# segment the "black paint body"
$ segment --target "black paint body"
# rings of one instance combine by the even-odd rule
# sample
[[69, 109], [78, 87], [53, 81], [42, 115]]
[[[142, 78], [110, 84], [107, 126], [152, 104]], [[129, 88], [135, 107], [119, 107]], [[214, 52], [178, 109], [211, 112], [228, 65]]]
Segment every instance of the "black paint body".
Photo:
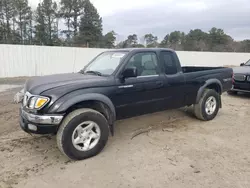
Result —
[[[46, 96], [52, 99], [42, 110], [32, 112], [39, 114], [65, 114], [69, 108], [78, 103], [85, 101], [97, 101], [102, 103], [108, 107], [111, 119], [108, 123], [113, 124], [115, 120], [163, 110], [177, 108], [197, 103], [203, 91], [207, 86], [216, 89], [220, 94], [231, 89], [232, 85], [232, 69], [221, 67], [181, 67], [179, 60], [176, 53], [169, 49], [124, 49], [120, 50], [110, 50], [113, 51], [128, 51], [117, 69], [112, 75], [108, 76], [89, 75], [78, 73], [62, 74], [38, 77], [27, 81], [24, 91], [28, 91], [32, 94]], [[120, 79], [125, 66], [133, 55], [141, 52], [151, 52], [157, 55], [158, 66], [160, 67], [160, 72], [158, 76], [134, 77], [135, 78]], [[171, 53], [171, 57], [173, 58], [177, 68], [177, 73], [170, 75], [165, 74], [165, 69], [162, 61], [160, 57], [161, 52], [166, 52]], [[134, 86], [132, 87], [125, 87], [127, 86]]]

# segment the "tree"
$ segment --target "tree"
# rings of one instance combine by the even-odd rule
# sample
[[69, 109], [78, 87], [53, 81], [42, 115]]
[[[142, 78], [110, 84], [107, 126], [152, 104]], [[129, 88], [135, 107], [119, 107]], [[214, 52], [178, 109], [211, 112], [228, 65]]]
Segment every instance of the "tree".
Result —
[[138, 44], [138, 38], [136, 34], [133, 34], [128, 36], [126, 41], [125, 42], [126, 47], [132, 48], [130, 47], [136, 47]]
[[153, 34], [146, 34], [144, 37], [144, 38], [146, 42], [146, 47], [150, 48], [155, 47], [159, 46], [158, 45], [158, 41], [157, 43], [158, 40], [158, 37], [156, 36], [151, 35]]
[[182, 50], [183, 48], [183, 44], [185, 40], [185, 33], [183, 32], [177, 31], [173, 31], [175, 32], [171, 32], [169, 35], [168, 39], [169, 43], [169, 47], [174, 49], [175, 50]]
[[164, 38], [159, 45], [159, 47], [163, 47], [164, 48], [168, 47], [169, 43], [169, 34], [167, 34]]
[[138, 36], [135, 34], [131, 34], [133, 35], [129, 35], [126, 40], [121, 42], [116, 45], [116, 48], [142, 48], [146, 47], [142, 44], [138, 43]]
[[4, 39], [5, 33], [5, 26], [6, 28], [4, 21], [3, 6], [3, 1], [1, 0], [0, 3], [0, 44], [5, 42], [4, 41], [5, 37]]
[[126, 48], [127, 46], [126, 41], [123, 41], [119, 42], [116, 46], [116, 48], [120, 49], [121, 48]]
[[[160, 43], [157, 42], [158, 37], [150, 33], [143, 36], [138, 36], [134, 34], [129, 35], [126, 40], [121, 42], [115, 46], [116, 35], [114, 31], [111, 31], [102, 36], [102, 20], [97, 10], [89, 0], [60, 0], [61, 7], [58, 11], [57, 0], [40, 0], [40, 3], [34, 13], [28, 3], [29, 0], [0, 0], [0, 44], [24, 44], [51, 45], [78, 45], [90, 47], [117, 48], [140, 48], [145, 47], [143, 44], [140, 44], [141, 40], [146, 42], [146, 48], [147, 47], [164, 47], [171, 48], [175, 50], [196, 51], [232, 52], [250, 52], [250, 40], [239, 41], [235, 41], [232, 37], [225, 33], [222, 29], [214, 27], [207, 32], [205, 32], [200, 29], [195, 29], [191, 30], [186, 34], [180, 31], [174, 31], [166, 35]], [[63, 20], [67, 28], [60, 33], [59, 20]]]
[[13, 16], [15, 13], [14, 4], [14, 0], [2, 0], [0, 1], [1, 13], [1, 22], [2, 34], [3, 42], [6, 43], [12, 43], [13, 39], [13, 33], [11, 27], [12, 24], [13, 26]]
[[233, 38], [231, 36], [227, 35], [226, 36], [226, 42], [224, 46], [224, 50], [222, 51], [229, 52], [235, 52], [237, 50], [238, 46], [237, 47], [237, 42], [235, 42]]
[[106, 48], [113, 48], [115, 47], [116, 33], [113, 31], [111, 31], [109, 32], [103, 36], [103, 47]]
[[63, 17], [66, 21], [65, 25], [67, 26], [67, 30], [63, 30], [62, 33], [63, 31], [64, 35], [65, 33], [68, 40], [70, 39], [72, 35], [71, 26], [72, 9], [72, 1], [70, 0], [61, 0], [61, 3], [60, 1], [61, 6], [60, 13], [59, 13], [61, 17]]
[[85, 45], [87, 47], [98, 47], [101, 45], [102, 35], [102, 19], [99, 15], [96, 8], [94, 6], [89, 0], [85, 0], [84, 7], [84, 14], [81, 19], [80, 24], [78, 40], [80, 40], [78, 42]]
[[208, 34], [199, 29], [194, 29], [196, 30], [190, 30], [190, 32], [185, 36], [184, 49], [184, 50], [195, 51], [207, 51], [209, 48], [209, 46], [207, 45], [209, 37]]
[[58, 16], [57, 11], [57, 4], [51, 0], [43, 0], [42, 4], [39, 4], [37, 8], [36, 15], [36, 21], [37, 23], [35, 27], [35, 35], [36, 41], [38, 44], [45, 45], [53, 46], [54, 45], [58, 42], [58, 30], [57, 25], [58, 25], [57, 21]]
[[16, 20], [15, 18], [18, 28], [17, 30], [19, 34], [21, 39], [21, 43], [24, 44], [25, 42], [25, 41], [29, 40], [29, 32], [30, 17], [32, 13], [31, 12], [31, 7], [28, 6], [28, 0], [15, 0], [14, 2], [16, 13], [17, 11]]
[[57, 16], [58, 18], [57, 11], [57, 3], [52, 1], [53, 0], [44, 0], [43, 3], [43, 8], [45, 16], [46, 24], [46, 31], [48, 34], [47, 44], [52, 46], [54, 41], [56, 41], [58, 36], [57, 21]]
[[209, 39], [210, 51], [224, 51], [224, 46], [228, 43], [230, 39], [229, 40], [228, 35], [226, 35], [222, 29], [218, 29], [214, 27], [209, 31]]
[[2, 23], [0, 26], [0, 44], [4, 43], [4, 26]]
[[84, 0], [61, 0], [60, 4], [61, 4], [60, 16], [64, 18], [66, 21], [65, 25], [67, 26], [67, 30], [63, 30], [63, 33], [65, 33], [68, 40], [73, 36], [74, 40], [77, 37], [79, 29], [79, 20], [80, 16], [84, 14]]
[[142, 44], [138, 44], [134, 47], [139, 48], [144, 48], [146, 47]]
[[[74, 37], [78, 36], [77, 35], [79, 25], [78, 20], [79, 16], [85, 13], [84, 10], [85, 6], [84, 8], [84, 3], [91, 3], [89, 2], [84, 2], [84, 0], [73, 0], [73, 7], [72, 5], [73, 13], [72, 15], [73, 19], [72, 25], [74, 30]], [[88, 4], [91, 5], [93, 4]]]
[[239, 43], [241, 43], [241, 47], [240, 47], [242, 52], [250, 52], [250, 40], [245, 40], [241, 42]]
[[43, 6], [39, 3], [36, 11], [35, 22], [36, 22], [35, 29], [35, 43], [41, 45], [46, 45], [47, 37], [46, 29], [45, 18], [44, 12], [43, 10]]
[[26, 44], [33, 44], [33, 35], [34, 31], [33, 22], [33, 12], [31, 11], [30, 10], [28, 18], [26, 19], [28, 19], [27, 30], [27, 37], [28, 43]]

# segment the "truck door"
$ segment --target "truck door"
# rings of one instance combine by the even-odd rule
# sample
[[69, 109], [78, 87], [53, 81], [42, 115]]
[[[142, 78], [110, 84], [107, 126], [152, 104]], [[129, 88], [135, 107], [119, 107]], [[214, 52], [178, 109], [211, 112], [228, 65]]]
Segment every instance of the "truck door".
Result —
[[168, 109], [174, 108], [178, 108], [183, 106], [185, 102], [185, 79], [184, 75], [180, 69], [178, 59], [176, 59], [175, 55], [170, 51], [161, 51], [159, 55], [160, 61], [160, 63], [164, 71], [164, 88], [162, 94], [161, 92], [161, 97], [166, 96], [168, 96], [161, 105], [165, 105], [165, 108]]
[[151, 51], [147, 52], [138, 52], [134, 54], [125, 66], [124, 70], [129, 67], [132, 66], [136, 67], [138, 71], [138, 77], [134, 78], [130, 78], [126, 79], [124, 83], [121, 83], [119, 79], [117, 79], [117, 83], [118, 87], [113, 100], [115, 104], [117, 112], [118, 120], [121, 114], [123, 119], [124, 118], [132, 116], [140, 115], [155, 111], [161, 106], [158, 104], [161, 104], [163, 99], [159, 98], [164, 87], [164, 76], [160, 74], [160, 70], [156, 53]]

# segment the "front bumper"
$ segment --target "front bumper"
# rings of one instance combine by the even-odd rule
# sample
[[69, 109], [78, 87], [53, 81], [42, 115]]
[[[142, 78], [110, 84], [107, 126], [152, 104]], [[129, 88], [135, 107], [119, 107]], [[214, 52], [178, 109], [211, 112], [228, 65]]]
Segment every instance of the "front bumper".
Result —
[[241, 82], [243, 83], [239, 82], [235, 82], [233, 85], [231, 90], [233, 91], [244, 92], [250, 92], [250, 82]]
[[61, 122], [63, 118], [63, 116], [61, 115], [37, 115], [29, 113], [20, 108], [20, 118], [19, 120], [20, 126], [24, 131], [28, 133], [41, 134], [52, 134], [56, 133]]

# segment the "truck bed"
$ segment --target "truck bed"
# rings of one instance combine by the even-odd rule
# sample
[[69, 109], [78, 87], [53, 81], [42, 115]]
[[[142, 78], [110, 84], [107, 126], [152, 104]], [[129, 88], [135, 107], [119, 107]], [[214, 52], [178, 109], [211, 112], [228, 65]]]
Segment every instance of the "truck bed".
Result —
[[182, 72], [184, 73], [188, 73], [202, 71], [214, 70], [219, 69], [224, 69], [224, 67], [205, 67], [191, 66], [186, 66], [182, 67]]
[[213, 79], [218, 79], [221, 83], [223, 86], [223, 91], [226, 91], [230, 89], [231, 87], [231, 82], [224, 81], [232, 77], [232, 71], [230, 68], [222, 67], [201, 67], [189, 66], [187, 67], [182, 67], [182, 70], [184, 74], [186, 82], [188, 83], [199, 82], [205, 82], [206, 80]]

